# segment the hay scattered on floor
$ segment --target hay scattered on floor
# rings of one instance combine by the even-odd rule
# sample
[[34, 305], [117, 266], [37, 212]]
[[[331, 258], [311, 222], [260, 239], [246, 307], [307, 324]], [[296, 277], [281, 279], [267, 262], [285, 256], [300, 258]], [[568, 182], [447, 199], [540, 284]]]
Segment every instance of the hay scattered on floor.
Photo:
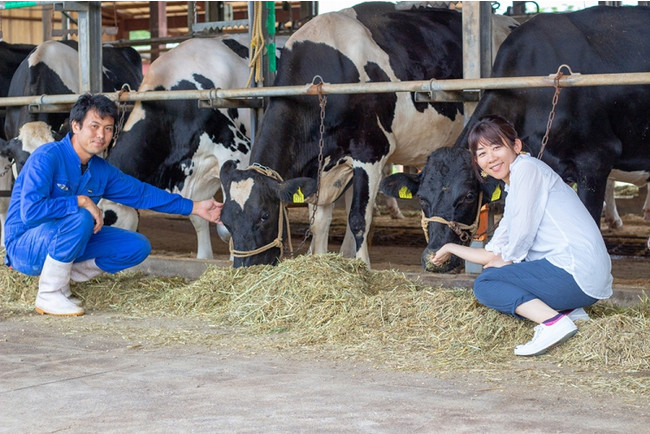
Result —
[[[513, 356], [513, 347], [531, 339], [533, 323], [515, 319], [479, 305], [469, 290], [426, 287], [409, 280], [402, 273], [393, 271], [369, 271], [363, 262], [344, 259], [337, 255], [317, 255], [283, 261], [278, 267], [258, 266], [246, 269], [210, 268], [196, 281], [188, 282], [180, 278], [159, 278], [131, 273], [100, 277], [84, 284], [73, 284], [72, 289], [83, 299], [88, 310], [112, 310], [135, 316], [171, 316], [181, 318], [201, 318], [213, 324], [273, 337], [282, 336], [285, 346], [321, 346], [337, 352], [343, 357], [358, 357], [401, 369], [434, 369], [441, 371], [464, 369], [511, 369], [514, 359], [519, 363], [555, 363], [580, 369], [621, 374], [614, 380], [642, 393], [650, 393], [650, 301], [646, 298], [633, 308], [618, 308], [604, 303], [587, 309], [593, 320], [580, 323], [578, 335], [543, 357], [519, 360]], [[1, 301], [6, 310], [30, 310], [36, 294], [37, 280], [3, 268], [0, 273]]]

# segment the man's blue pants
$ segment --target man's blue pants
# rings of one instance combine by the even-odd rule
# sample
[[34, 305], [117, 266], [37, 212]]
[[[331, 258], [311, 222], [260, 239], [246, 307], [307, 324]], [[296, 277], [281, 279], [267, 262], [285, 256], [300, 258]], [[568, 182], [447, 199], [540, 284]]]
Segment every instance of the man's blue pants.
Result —
[[97, 234], [93, 234], [94, 221], [90, 213], [82, 207], [79, 211], [66, 217], [45, 223], [29, 230], [7, 246], [7, 254], [13, 268], [27, 275], [40, 275], [45, 260], [48, 255], [59, 262], [80, 262], [90, 259], [94, 259], [97, 266], [105, 272], [114, 273], [141, 263], [150, 254], [151, 246], [148, 240], [144, 235], [134, 232], [108, 226], [104, 226]]

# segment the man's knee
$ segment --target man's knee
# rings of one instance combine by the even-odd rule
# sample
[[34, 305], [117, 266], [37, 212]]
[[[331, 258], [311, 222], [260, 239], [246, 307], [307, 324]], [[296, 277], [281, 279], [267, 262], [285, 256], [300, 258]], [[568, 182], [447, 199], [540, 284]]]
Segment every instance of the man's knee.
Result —
[[77, 212], [65, 217], [63, 220], [63, 224], [62, 226], [67, 228], [70, 230], [77, 230], [83, 233], [92, 233], [95, 223], [94, 219], [91, 213], [87, 210], [81, 207]]

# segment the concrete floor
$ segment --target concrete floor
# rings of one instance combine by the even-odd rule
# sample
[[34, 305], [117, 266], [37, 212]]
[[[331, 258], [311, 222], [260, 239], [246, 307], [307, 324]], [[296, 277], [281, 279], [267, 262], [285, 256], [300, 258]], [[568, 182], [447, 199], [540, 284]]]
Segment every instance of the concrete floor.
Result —
[[[521, 369], [488, 376], [483, 372], [395, 372], [354, 361], [333, 359], [321, 354], [304, 353], [300, 348], [284, 351], [240, 349], [233, 338], [217, 345], [144, 345], [120, 334], [120, 325], [127, 320], [132, 327], [147, 327], [149, 319], [127, 318], [123, 315], [99, 311], [77, 318], [58, 318], [36, 315], [0, 315], [0, 432], [166, 432], [478, 432], [650, 432], [650, 407], [646, 397], [630, 394], [619, 395], [592, 388], [563, 386], [552, 379], [557, 366], [548, 366], [548, 373], [531, 380], [525, 373], [539, 365], [522, 363]], [[150, 257], [139, 269], [156, 274], [200, 275], [208, 262]], [[471, 276], [459, 275], [445, 285], [471, 286]], [[158, 323], [180, 328], [189, 326], [166, 318], [157, 318]], [[624, 287], [615, 292], [615, 301], [631, 296]], [[230, 331], [214, 330], [219, 343]]]
[[[92, 332], [93, 326], [104, 327], [125, 320], [115, 313], [94, 312], [78, 318], [55, 318], [37, 315], [9, 316], [0, 322], [0, 433], [31, 432], [370, 432], [587, 432], [592, 433], [647, 432], [650, 425], [650, 409], [646, 398], [630, 395], [618, 396], [599, 391], [557, 385], [552, 378], [553, 367], [549, 367], [549, 376], [530, 382], [524, 368], [496, 377], [482, 373], [413, 373], [382, 370], [365, 363], [332, 359], [300, 351], [244, 350], [221, 346], [173, 345], [160, 347], [136, 344], [118, 333]], [[128, 319], [146, 328], [146, 320]]]

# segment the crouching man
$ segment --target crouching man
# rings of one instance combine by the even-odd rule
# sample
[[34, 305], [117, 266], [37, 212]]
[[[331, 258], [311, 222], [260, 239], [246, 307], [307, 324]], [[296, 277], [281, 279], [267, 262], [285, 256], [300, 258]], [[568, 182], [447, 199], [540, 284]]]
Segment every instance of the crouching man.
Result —
[[112, 141], [117, 113], [117, 105], [105, 96], [84, 94], [78, 99], [70, 113], [71, 132], [63, 140], [46, 144], [38, 148], [29, 158], [16, 180], [12, 193], [5, 228], [6, 264], [27, 275], [40, 275], [38, 293], [35, 304], [36, 312], [60, 316], [77, 316], [85, 313], [79, 299], [71, 296], [70, 281], [84, 282], [104, 272], [114, 273], [141, 263], [150, 254], [151, 246], [146, 237], [138, 233], [103, 225], [103, 212], [96, 206], [100, 199], [105, 198], [131, 207], [181, 215], [194, 214], [214, 223], [219, 220], [222, 205], [212, 199], [196, 202], [151, 186], [123, 173], [99, 157]]

